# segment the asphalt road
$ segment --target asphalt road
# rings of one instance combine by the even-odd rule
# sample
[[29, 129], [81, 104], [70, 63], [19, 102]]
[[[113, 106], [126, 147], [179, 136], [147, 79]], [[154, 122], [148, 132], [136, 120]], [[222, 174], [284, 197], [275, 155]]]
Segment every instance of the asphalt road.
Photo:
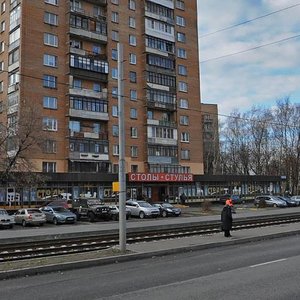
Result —
[[300, 235], [290, 237], [240, 245], [192, 252], [148, 259], [120, 263], [92, 268], [61, 272], [30, 277], [0, 281], [0, 299], [25, 300], [41, 300], [45, 299], [68, 300], [122, 299], [131, 300], [140, 299], [144, 300], [151, 299], [155, 300], [210, 299], [273, 299], [300, 299], [299, 275], [300, 263]]

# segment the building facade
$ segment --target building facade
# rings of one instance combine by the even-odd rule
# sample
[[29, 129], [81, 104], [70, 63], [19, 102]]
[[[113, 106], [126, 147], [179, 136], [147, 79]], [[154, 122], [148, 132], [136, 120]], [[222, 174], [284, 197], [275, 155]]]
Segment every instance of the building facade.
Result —
[[[76, 174], [85, 180], [85, 173], [95, 174], [101, 186], [101, 175], [111, 174], [113, 179], [118, 173], [119, 136], [118, 119], [118, 43], [123, 46], [124, 90], [122, 94], [125, 107], [125, 150], [126, 172], [131, 179], [130, 174], [173, 174], [170, 181], [179, 180], [174, 174], [196, 175], [203, 175], [203, 140], [202, 135], [197, 22], [197, 0], [49, 0], [37, 1], [15, 0], [1, 0], [0, 65], [0, 91], [1, 121], [16, 126], [21, 111], [27, 106], [33, 105], [40, 113], [41, 120], [40, 128], [47, 136], [40, 148], [28, 153], [35, 172], [46, 173]], [[154, 181], [149, 193], [157, 197], [170, 192], [165, 184], [159, 189]]]

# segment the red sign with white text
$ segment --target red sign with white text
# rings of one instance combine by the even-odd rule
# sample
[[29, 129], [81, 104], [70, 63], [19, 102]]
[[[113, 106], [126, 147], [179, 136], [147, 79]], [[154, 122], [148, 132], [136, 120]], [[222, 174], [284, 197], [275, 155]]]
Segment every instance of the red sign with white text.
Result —
[[130, 173], [128, 175], [129, 177], [129, 181], [142, 182], [193, 182], [193, 174], [185, 173]]

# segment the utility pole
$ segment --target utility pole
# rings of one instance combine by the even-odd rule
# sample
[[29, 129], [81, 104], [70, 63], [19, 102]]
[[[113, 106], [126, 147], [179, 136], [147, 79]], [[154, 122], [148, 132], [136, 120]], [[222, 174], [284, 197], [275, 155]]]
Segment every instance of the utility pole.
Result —
[[123, 47], [119, 42], [117, 46], [118, 58], [118, 114], [119, 136], [119, 241], [120, 251], [125, 254], [126, 250], [126, 184], [125, 161], [125, 142], [124, 107], [124, 101], [123, 97], [124, 93], [123, 76]]

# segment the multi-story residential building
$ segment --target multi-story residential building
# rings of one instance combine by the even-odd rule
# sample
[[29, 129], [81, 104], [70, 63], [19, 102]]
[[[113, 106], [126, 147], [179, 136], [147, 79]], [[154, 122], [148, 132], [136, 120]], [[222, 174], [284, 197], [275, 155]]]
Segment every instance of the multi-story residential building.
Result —
[[140, 194], [144, 193], [157, 199], [163, 194], [175, 195], [186, 183], [193, 184], [193, 175], [203, 174], [203, 148], [202, 135], [197, 24], [197, 0], [45, 0], [39, 1], [1, 0], [0, 63], [0, 91], [1, 121], [14, 123], [25, 106], [34, 105], [41, 115], [40, 130], [48, 134], [42, 148], [30, 152], [30, 159], [36, 172], [50, 173], [53, 185], [64, 182], [67, 191], [76, 195], [83, 192], [96, 190], [99, 195], [103, 195], [103, 186], [110, 186], [112, 181], [117, 180], [119, 147], [118, 108], [118, 42], [123, 46], [124, 91], [123, 96], [125, 107], [125, 154], [129, 185]]

